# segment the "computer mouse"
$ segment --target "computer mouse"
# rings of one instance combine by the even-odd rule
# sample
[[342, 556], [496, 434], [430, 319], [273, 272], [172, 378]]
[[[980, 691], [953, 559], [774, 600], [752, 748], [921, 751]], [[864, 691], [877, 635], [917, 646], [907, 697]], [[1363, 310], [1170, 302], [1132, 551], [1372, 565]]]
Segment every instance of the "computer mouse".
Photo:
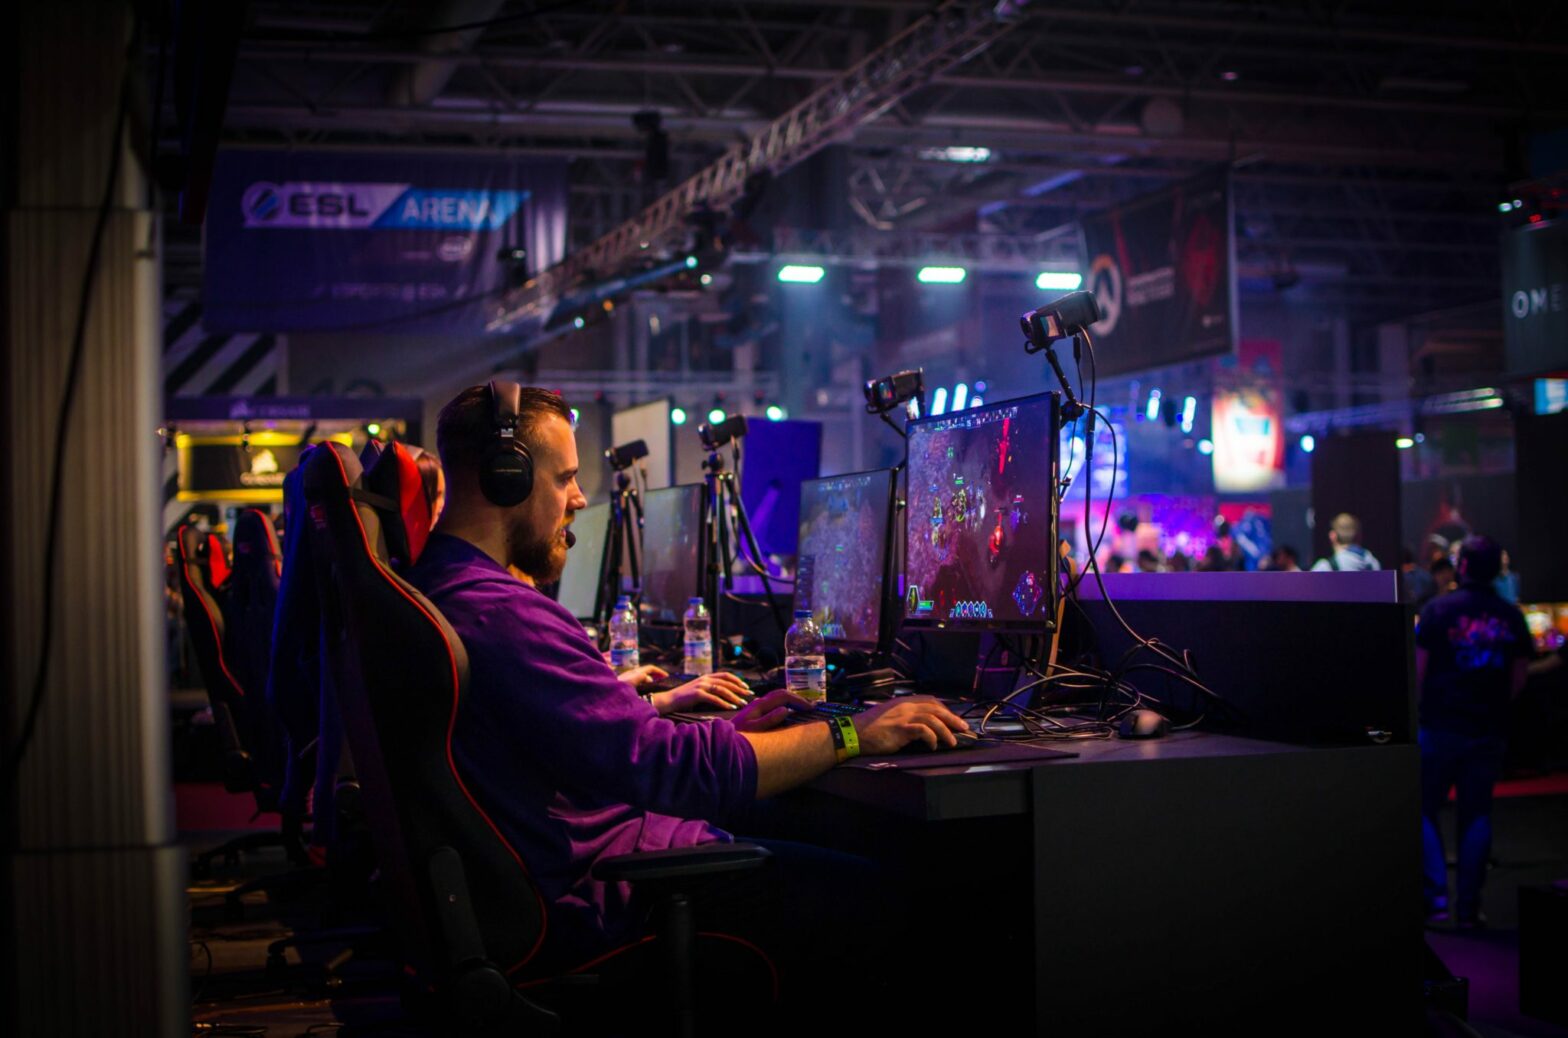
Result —
[[1150, 709], [1135, 709], [1124, 714], [1119, 723], [1118, 731], [1121, 738], [1128, 739], [1158, 738], [1166, 735], [1170, 727], [1170, 722], [1162, 714]]

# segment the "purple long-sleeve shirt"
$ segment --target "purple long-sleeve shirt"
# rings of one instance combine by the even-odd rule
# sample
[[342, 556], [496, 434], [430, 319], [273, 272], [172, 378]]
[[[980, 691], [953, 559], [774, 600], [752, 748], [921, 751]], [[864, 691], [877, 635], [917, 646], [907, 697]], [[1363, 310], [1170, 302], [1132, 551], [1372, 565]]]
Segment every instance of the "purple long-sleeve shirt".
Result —
[[639, 925], [629, 910], [629, 888], [595, 881], [589, 873], [598, 858], [630, 852], [692, 846], [732, 838], [708, 822], [754, 800], [757, 781], [756, 755], [747, 740], [729, 723], [679, 725], [658, 716], [653, 707], [617, 678], [572, 615], [536, 589], [521, 583], [467, 540], [435, 533], [408, 577], [447, 618], [468, 651], [470, 693], [453, 732], [453, 758], [464, 782], [524, 860], [548, 907], [548, 929], [540, 960], [559, 966], [583, 960], [631, 937]]

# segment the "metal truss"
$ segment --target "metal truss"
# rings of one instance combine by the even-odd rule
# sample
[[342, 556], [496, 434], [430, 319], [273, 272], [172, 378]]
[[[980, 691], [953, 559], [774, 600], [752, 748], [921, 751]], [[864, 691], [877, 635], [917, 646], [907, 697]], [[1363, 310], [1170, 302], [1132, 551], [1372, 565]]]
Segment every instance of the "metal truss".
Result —
[[503, 331], [521, 320], [538, 317], [573, 283], [589, 271], [605, 277], [687, 226], [688, 218], [700, 209], [720, 210], [740, 199], [751, 176], [781, 173], [885, 110], [945, 68], [982, 49], [1008, 29], [1021, 0], [990, 0], [980, 3], [948, 0], [836, 79], [829, 81], [749, 140], [728, 150], [720, 159], [653, 203], [642, 213], [501, 300], [488, 328]]

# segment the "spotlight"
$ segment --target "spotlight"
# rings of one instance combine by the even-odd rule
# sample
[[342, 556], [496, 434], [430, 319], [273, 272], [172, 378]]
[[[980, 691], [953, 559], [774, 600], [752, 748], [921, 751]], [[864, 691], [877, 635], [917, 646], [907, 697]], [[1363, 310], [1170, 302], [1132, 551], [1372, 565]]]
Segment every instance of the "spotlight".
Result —
[[687, 421], [687, 413], [683, 408], [677, 407], [673, 407], [670, 412], [670, 420], [672, 424], [677, 426], [682, 425]]
[[1213, 442], [1209, 439], [1205, 438], [1198, 441], [1197, 448], [1200, 453], [1207, 456], [1213, 454], [1215, 448]]
[[586, 323], [585, 318], [579, 315], [573, 319], [573, 324], [574, 328], [580, 330], [584, 328]]
[[936, 416], [944, 414], [947, 408], [947, 404], [948, 392], [946, 387], [938, 387], [934, 392], [932, 400], [931, 415]]
[[687, 255], [685, 258], [685, 265], [687, 269], [695, 269], [698, 265], [698, 258], [694, 255]]
[[379, 423], [369, 423], [366, 427], [367, 433], [372, 437], [379, 437], [381, 433], [381, 427]]
[[1180, 424], [1183, 433], [1191, 433], [1195, 418], [1197, 403], [1196, 398], [1188, 395], [1184, 400]]
[[704, 286], [712, 285], [713, 280], [713, 275], [708, 273], [703, 273], [700, 277], [700, 283]]
[[1146, 419], [1151, 422], [1157, 420], [1160, 414], [1161, 404], [1161, 390], [1157, 388], [1153, 388], [1150, 392], [1147, 402], [1145, 412]]
[[960, 382], [955, 386], [952, 397], [952, 411], [960, 411], [965, 409], [968, 397], [968, 387], [966, 383]]
[[1396, 448], [1403, 450], [1411, 449], [1415, 444], [1414, 438], [1408, 437], [1398, 437], [1395, 442]]
[[1075, 272], [1051, 271], [1044, 271], [1037, 276], [1035, 284], [1039, 290], [1049, 290], [1072, 291], [1079, 289], [1082, 283], [1082, 276]]
[[777, 277], [780, 282], [800, 284], [815, 284], [821, 281], [825, 274], [825, 268], [813, 265], [796, 265], [792, 264], [782, 267], [779, 271]]
[[765, 413], [767, 418], [771, 421], [779, 421], [783, 420], [787, 417], [787, 413], [784, 408], [776, 404], [767, 406]]
[[928, 266], [920, 268], [917, 274], [917, 281], [923, 284], [960, 284], [965, 280], [967, 273], [966, 269], [962, 267], [946, 266]]
[[1309, 434], [1305, 434], [1300, 437], [1298, 444], [1301, 452], [1311, 454], [1315, 449], [1316, 443], [1314, 435]]
[[618, 472], [630, 467], [635, 461], [648, 456], [649, 450], [644, 440], [639, 439], [605, 450], [604, 457], [613, 470]]
[[708, 412], [707, 416], [709, 423], [716, 425], [723, 422], [726, 416], [725, 411], [721, 408], [715, 407]]

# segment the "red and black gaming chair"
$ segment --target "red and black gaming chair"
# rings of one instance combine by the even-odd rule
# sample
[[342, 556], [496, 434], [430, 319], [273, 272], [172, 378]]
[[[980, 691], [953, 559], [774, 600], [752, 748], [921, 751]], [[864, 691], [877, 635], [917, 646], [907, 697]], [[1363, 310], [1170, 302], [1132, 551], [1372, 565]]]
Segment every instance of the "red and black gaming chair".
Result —
[[[277, 810], [277, 789], [261, 779], [244, 734], [253, 728], [252, 709], [262, 709], [263, 692], [257, 690], [254, 702], [225, 659], [225, 621], [221, 600], [224, 596], [210, 585], [211, 541], [197, 526], [186, 524], [177, 533], [177, 560], [185, 623], [205, 684], [223, 756], [223, 782], [230, 793], [249, 793], [255, 797], [258, 813]], [[296, 838], [280, 831], [248, 833], [199, 855], [192, 864], [194, 874], [206, 873], [215, 857], [235, 859], [242, 851], [282, 845], [296, 863], [305, 864], [306, 860]]]
[[[529, 976], [528, 967], [545, 940], [546, 908], [524, 862], [498, 829], [459, 770], [451, 751], [451, 733], [467, 697], [467, 659], [463, 644], [436, 608], [389, 566], [380, 495], [364, 490], [358, 463], [348, 450], [328, 443], [305, 460], [304, 488], [311, 512], [314, 561], [329, 570], [336, 598], [323, 603], [343, 714], [387, 891], [402, 934], [406, 966], [446, 1025], [459, 1033], [553, 1033], [567, 1020], [604, 1022], [601, 1013], [648, 1012], [645, 1000], [581, 995], [611, 970], [602, 959], [559, 978]], [[609, 881], [663, 883], [657, 960], [647, 971], [660, 974], [678, 1034], [693, 1034], [695, 944], [688, 888], [706, 876], [748, 870], [764, 864], [765, 849], [728, 843], [685, 851], [626, 855], [600, 862], [594, 874]], [[771, 963], [747, 955], [752, 990], [772, 988]], [[647, 938], [627, 951], [627, 958], [649, 955]], [[528, 998], [513, 985], [528, 982]]]

